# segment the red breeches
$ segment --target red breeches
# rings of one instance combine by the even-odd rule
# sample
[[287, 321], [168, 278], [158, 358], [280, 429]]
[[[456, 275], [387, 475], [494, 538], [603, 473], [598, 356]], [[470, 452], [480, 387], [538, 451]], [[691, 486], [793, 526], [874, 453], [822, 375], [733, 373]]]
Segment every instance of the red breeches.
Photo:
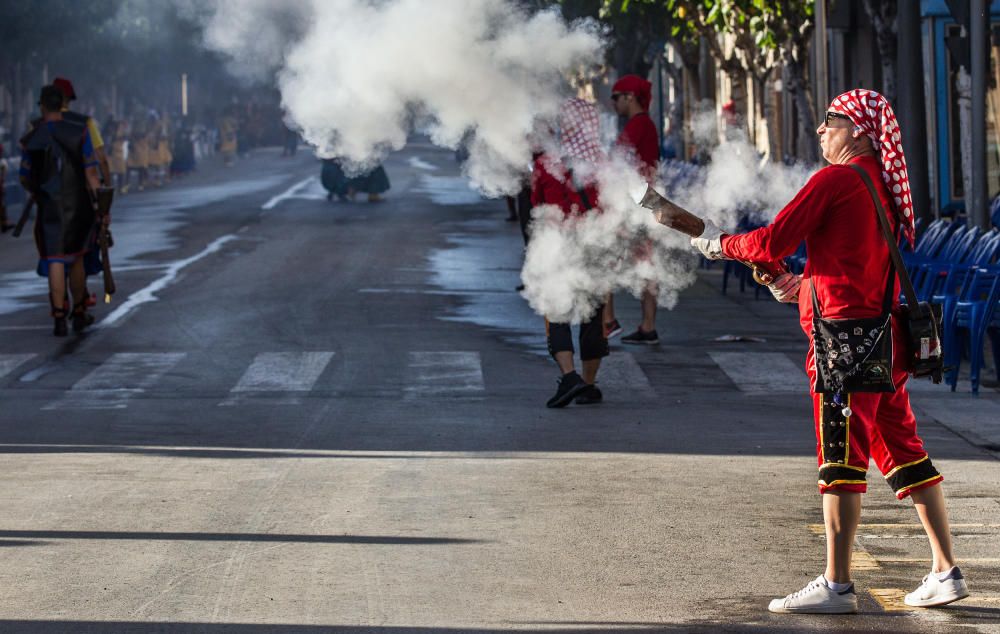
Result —
[[[870, 459], [874, 462], [898, 498], [903, 500], [911, 491], [939, 483], [943, 478], [931, 462], [917, 433], [916, 424], [905, 385], [907, 374], [898, 370], [893, 372], [897, 390], [892, 393], [856, 393], [843, 395], [844, 404], [834, 404], [832, 394], [812, 394], [813, 400], [819, 470], [819, 488], [821, 493], [837, 490], [864, 493], [867, 488], [866, 476]], [[808, 370], [812, 380], [810, 353]]]

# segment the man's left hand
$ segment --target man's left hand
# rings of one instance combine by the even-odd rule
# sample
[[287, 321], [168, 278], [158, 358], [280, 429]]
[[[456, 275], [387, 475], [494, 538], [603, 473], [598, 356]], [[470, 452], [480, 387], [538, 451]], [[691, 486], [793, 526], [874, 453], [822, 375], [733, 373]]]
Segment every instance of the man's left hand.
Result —
[[704, 229], [701, 235], [696, 238], [691, 238], [691, 244], [696, 248], [707, 258], [713, 260], [726, 259], [721, 247], [721, 239], [724, 234], [722, 230], [710, 220], [704, 220]]

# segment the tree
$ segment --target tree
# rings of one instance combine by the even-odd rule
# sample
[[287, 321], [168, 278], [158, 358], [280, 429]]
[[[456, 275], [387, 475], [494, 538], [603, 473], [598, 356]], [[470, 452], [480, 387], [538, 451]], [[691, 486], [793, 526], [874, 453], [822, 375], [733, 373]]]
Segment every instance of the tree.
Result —
[[[752, 79], [756, 88], [754, 97], [768, 124], [773, 120], [772, 105], [764, 90], [776, 69], [784, 67], [789, 91], [794, 95], [800, 128], [805, 134], [811, 134], [815, 118], [806, 76], [806, 67], [810, 42], [814, 24], [814, 0], [664, 0], [674, 17], [688, 22], [689, 28], [700, 33], [722, 70], [731, 78], [733, 86], [732, 98], [738, 114], [746, 121], [749, 101], [745, 86], [748, 78]], [[776, 154], [774, 135], [770, 134], [772, 155]], [[723, 37], [729, 37], [731, 46], [724, 46]]]
[[864, 0], [864, 6], [875, 31], [877, 47], [879, 51], [882, 71], [882, 93], [890, 103], [896, 104], [896, 68], [898, 32], [897, 21], [897, 0]]

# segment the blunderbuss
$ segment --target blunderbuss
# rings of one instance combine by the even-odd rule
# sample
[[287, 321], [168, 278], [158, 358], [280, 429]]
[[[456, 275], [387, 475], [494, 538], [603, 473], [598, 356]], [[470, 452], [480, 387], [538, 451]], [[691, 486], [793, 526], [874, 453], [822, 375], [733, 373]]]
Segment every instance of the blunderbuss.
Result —
[[[706, 226], [702, 219], [665, 198], [650, 186], [647, 186], [645, 194], [639, 203], [643, 207], [652, 210], [658, 223], [685, 234], [693, 238], [701, 236]], [[754, 281], [762, 285], [769, 285], [779, 276], [789, 272], [783, 261], [763, 262], [755, 262], [736, 260], [752, 269]]]

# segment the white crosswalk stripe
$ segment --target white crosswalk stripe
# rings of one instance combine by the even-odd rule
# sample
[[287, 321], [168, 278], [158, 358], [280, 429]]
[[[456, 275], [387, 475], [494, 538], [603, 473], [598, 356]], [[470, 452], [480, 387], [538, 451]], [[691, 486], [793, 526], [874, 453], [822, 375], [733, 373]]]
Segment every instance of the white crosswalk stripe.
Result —
[[4, 377], [20, 366], [36, 356], [35, 354], [29, 353], [22, 354], [0, 354], [0, 380]]
[[143, 393], [186, 356], [186, 353], [116, 353], [75, 384], [59, 399], [44, 406], [44, 410], [101, 409], [122, 409], [127, 407], [128, 401], [135, 396]]
[[333, 357], [334, 352], [269, 352], [258, 354], [231, 392], [272, 391], [310, 391], [318, 379]]
[[803, 369], [782, 353], [710, 351], [710, 356], [715, 362], [736, 385], [740, 391], [751, 394], [790, 393], [808, 391], [808, 381]]
[[219, 405], [228, 406], [238, 404], [244, 397], [266, 393], [292, 393], [294, 402], [298, 402], [294, 395], [310, 392], [334, 356], [335, 352], [311, 351], [309, 352], [273, 352], [259, 353], [231, 391], [231, 396]]
[[455, 351], [447, 352], [410, 352], [408, 366], [411, 383], [404, 388], [407, 398], [454, 396], [477, 396], [485, 391], [481, 360], [479, 352]]
[[612, 354], [602, 360], [597, 379], [598, 386], [616, 393], [625, 394], [642, 398], [654, 398], [656, 394], [646, 375], [636, 360], [632, 353], [615, 351]]

